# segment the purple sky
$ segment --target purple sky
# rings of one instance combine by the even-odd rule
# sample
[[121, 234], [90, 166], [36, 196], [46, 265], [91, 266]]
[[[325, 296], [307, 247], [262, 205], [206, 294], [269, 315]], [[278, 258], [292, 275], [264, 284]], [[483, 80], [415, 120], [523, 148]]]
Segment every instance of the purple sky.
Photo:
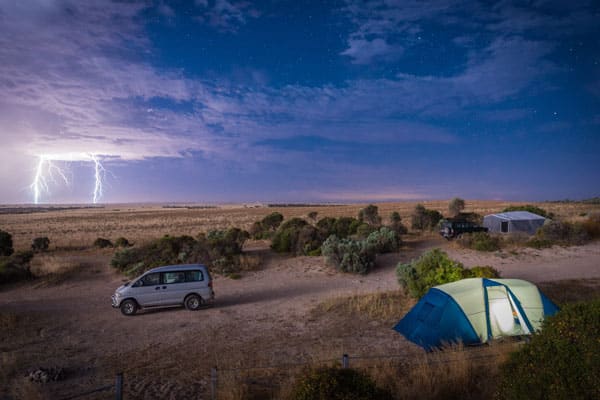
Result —
[[176, 201], [187, 202], [233, 202], [384, 201], [459, 197], [487, 199], [535, 200], [592, 197], [600, 193], [600, 7], [592, 1], [495, 2], [451, 1], [347, 1], [321, 2], [206, 0], [171, 2], [89, 2], [45, 0], [18, 2], [0, 1], [0, 203], [33, 203], [37, 171], [43, 158], [36, 193], [39, 203], [91, 203], [95, 188], [95, 159], [101, 162], [102, 193], [96, 192], [100, 202]]

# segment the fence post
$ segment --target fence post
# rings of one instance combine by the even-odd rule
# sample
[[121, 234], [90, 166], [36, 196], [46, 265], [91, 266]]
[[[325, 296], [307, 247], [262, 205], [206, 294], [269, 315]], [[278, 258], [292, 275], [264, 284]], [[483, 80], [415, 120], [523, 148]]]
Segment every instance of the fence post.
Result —
[[212, 369], [211, 367], [211, 400], [216, 400], [217, 398], [217, 394], [218, 376], [217, 367], [213, 367]]
[[118, 400], [122, 400], [123, 398], [123, 373], [122, 372], [118, 373], [117, 373], [116, 377], [115, 390], [115, 399]]
[[343, 354], [342, 359], [342, 368], [346, 369], [349, 368], [349, 356], [347, 354]]

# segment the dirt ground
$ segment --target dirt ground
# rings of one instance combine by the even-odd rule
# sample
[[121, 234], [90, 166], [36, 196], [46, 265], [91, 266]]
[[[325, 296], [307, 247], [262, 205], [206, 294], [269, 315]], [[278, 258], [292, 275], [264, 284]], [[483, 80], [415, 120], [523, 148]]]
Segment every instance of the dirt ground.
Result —
[[[260, 271], [246, 273], [239, 281], [217, 276], [214, 283], [217, 299], [215, 306], [194, 313], [178, 308], [143, 312], [133, 317], [126, 317], [110, 307], [110, 294], [125, 280], [108, 266], [111, 252], [86, 251], [78, 253], [79, 261], [87, 257], [89, 262], [65, 281], [51, 282], [38, 281], [1, 289], [0, 296], [3, 328], [1, 348], [5, 382], [0, 398], [61, 398], [111, 383], [116, 372], [125, 371], [125, 390], [128, 398], [187, 398], [191, 396], [208, 396], [210, 366], [218, 366], [223, 372], [221, 390], [231, 390], [225, 386], [238, 384], [246, 375], [226, 371], [237, 368], [306, 363], [337, 359], [345, 353], [355, 356], [405, 354], [407, 358], [422, 351], [391, 329], [394, 321], [374, 321], [359, 317], [350, 319], [332, 315], [316, 315], [312, 311], [320, 303], [332, 298], [357, 294], [398, 290], [393, 267], [400, 261], [408, 261], [430, 248], [441, 247], [467, 266], [490, 265], [500, 270], [504, 277], [522, 278], [537, 282], [577, 278], [600, 278], [600, 242], [578, 247], [487, 254], [458, 249], [442, 239], [432, 237], [408, 243], [399, 253], [379, 256], [377, 270], [365, 276], [338, 273], [331, 269], [322, 257], [285, 257], [268, 253]], [[67, 373], [64, 381], [42, 385], [30, 383], [22, 377], [28, 370], [48, 366], [64, 367]], [[53, 254], [54, 259], [74, 257], [69, 252]], [[99, 393], [86, 398], [106, 398], [107, 394]], [[260, 244], [251, 251], [263, 251]]]

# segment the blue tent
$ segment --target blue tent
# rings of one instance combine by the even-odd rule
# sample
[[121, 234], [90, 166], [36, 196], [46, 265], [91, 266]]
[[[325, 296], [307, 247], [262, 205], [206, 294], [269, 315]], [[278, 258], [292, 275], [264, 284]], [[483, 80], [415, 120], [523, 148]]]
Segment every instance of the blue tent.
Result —
[[472, 278], [433, 287], [425, 295], [393, 328], [409, 340], [429, 350], [445, 343], [460, 342], [467, 344], [480, 344], [499, 337], [525, 335], [529, 334], [540, 329], [544, 317], [555, 314], [559, 308], [542, 294], [536, 286], [526, 281], [515, 279], [497, 279]]

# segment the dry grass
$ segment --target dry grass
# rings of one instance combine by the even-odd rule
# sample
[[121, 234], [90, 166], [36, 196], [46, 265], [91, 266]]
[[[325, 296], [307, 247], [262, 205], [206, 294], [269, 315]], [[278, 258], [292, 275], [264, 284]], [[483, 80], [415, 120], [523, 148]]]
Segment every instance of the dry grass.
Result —
[[361, 295], [357, 295], [340, 297], [327, 300], [317, 305], [311, 312], [311, 318], [317, 318], [326, 314], [334, 313], [342, 317], [351, 319], [356, 317], [367, 318], [383, 322], [391, 322], [397, 320], [399, 316], [404, 315], [411, 306], [414, 305], [414, 300], [404, 294], [400, 291], [392, 291], [388, 292], [384, 292]]
[[582, 301], [586, 301], [600, 298], [600, 279], [596, 278], [587, 279], [569, 280], [547, 282], [543, 282], [538, 284], [539, 289], [554, 302], [559, 305]]
[[[103, 208], [77, 209], [24, 214], [0, 214], [0, 227], [12, 234], [17, 249], [28, 249], [34, 237], [49, 236], [51, 248], [76, 249], [90, 247], [96, 238], [103, 237], [114, 240], [121, 235], [134, 243], [143, 243], [166, 234], [175, 235], [185, 234], [194, 236], [212, 229], [222, 229], [230, 227], [249, 229], [252, 223], [275, 211], [281, 212], [286, 218], [297, 217], [307, 218], [308, 212], [318, 211], [318, 218], [326, 217], [355, 216], [366, 204], [351, 204], [353, 205], [271, 208], [267, 207], [249, 208], [242, 206], [226, 206], [207, 209], [165, 208], [159, 205], [145, 206], [128, 205], [124, 206], [111, 206]], [[593, 205], [574, 203], [533, 203], [563, 218], [570, 219], [578, 218], [581, 213], [590, 213], [600, 210], [600, 205]], [[377, 204], [381, 216], [386, 220], [392, 211], [398, 211], [405, 222], [409, 222], [416, 203], [411, 202]], [[500, 211], [510, 205], [524, 203], [493, 201], [467, 201], [467, 211], [483, 214]], [[422, 203], [428, 208], [447, 213], [448, 201], [428, 201]]]

